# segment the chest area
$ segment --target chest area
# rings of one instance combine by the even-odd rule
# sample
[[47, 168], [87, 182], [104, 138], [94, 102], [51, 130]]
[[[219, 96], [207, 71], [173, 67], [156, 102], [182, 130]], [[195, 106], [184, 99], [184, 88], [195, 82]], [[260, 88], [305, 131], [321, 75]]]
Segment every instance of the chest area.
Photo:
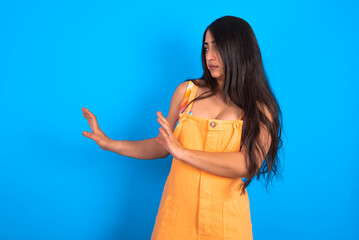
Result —
[[177, 138], [182, 145], [186, 148], [194, 150], [208, 151], [213, 152], [226, 152], [239, 151], [241, 141], [242, 129], [242, 121], [225, 120], [211, 119], [207, 119], [192, 115], [185, 114], [180, 117], [180, 123], [177, 127], [175, 131]]
[[[210, 97], [194, 101], [192, 107], [192, 114], [201, 117], [209, 119], [228, 120], [236, 120], [240, 118], [242, 116], [243, 112], [239, 107], [234, 104], [229, 102], [225, 103], [224, 100], [217, 96], [212, 96]], [[197, 97], [200, 93], [200, 90], [198, 94], [197, 92]]]

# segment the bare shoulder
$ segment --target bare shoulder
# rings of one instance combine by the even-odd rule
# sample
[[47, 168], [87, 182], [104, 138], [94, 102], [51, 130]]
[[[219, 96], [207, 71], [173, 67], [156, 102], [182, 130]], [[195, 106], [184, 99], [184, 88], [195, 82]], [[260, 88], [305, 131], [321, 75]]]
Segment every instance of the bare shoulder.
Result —
[[[200, 86], [203, 80], [199, 79], [196, 79], [194, 80], [185, 81], [179, 84], [176, 89], [172, 97], [172, 102], [171, 100], [173, 106], [179, 107], [187, 89], [188, 85], [191, 82], [189, 81], [193, 81], [196, 86], [199, 86], [195, 83], [198, 83]], [[197, 87], [200, 88], [202, 87]]]
[[179, 105], [185, 93], [189, 82], [187, 81], [185, 81], [178, 85], [172, 97], [172, 101], [174, 101], [176, 105]]
[[175, 91], [175, 95], [177, 93], [183, 95], [184, 95], [185, 92], [189, 83], [189, 81], [185, 81], [185, 82], [180, 83], [177, 87]]
[[173, 129], [174, 129], [175, 123], [178, 117], [178, 116], [180, 109], [180, 105], [184, 96], [189, 82], [187, 81], [185, 81], [178, 85], [172, 96], [171, 102], [170, 104], [170, 108], [167, 116], [167, 120], [172, 128]]

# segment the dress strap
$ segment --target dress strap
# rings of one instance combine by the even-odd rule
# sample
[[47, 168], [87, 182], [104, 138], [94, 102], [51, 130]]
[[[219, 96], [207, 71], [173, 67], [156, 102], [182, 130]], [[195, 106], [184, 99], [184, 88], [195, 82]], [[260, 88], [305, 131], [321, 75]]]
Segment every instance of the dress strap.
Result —
[[193, 84], [190, 80], [187, 86], [187, 88], [181, 103], [180, 105], [180, 109], [179, 113], [183, 113], [184, 110], [188, 103], [189, 96], [190, 96], [193, 85]]
[[175, 129], [177, 130], [177, 126], [180, 120], [180, 114], [184, 112], [184, 110], [186, 114], [191, 114], [191, 109], [193, 104], [191, 102], [190, 106], [187, 107], [188, 103], [192, 101], [195, 98], [198, 87], [191, 81], [189, 81], [185, 94], [182, 101], [180, 105], [180, 109], [177, 120], [175, 125]]
[[186, 114], [190, 114], [192, 107], [193, 104], [191, 103], [189, 106], [188, 103], [189, 103], [195, 98], [198, 87], [191, 81], [189, 81], [186, 91], [180, 106], [180, 113], [182, 113], [185, 111]]
[[192, 87], [191, 91], [188, 101], [187, 105], [189, 103], [191, 103], [187, 106], [186, 110], [186, 113], [189, 114], [193, 113], [192, 112], [193, 102], [190, 102], [195, 99], [198, 88], [191, 80], [191, 86], [192, 84], [191, 89]]

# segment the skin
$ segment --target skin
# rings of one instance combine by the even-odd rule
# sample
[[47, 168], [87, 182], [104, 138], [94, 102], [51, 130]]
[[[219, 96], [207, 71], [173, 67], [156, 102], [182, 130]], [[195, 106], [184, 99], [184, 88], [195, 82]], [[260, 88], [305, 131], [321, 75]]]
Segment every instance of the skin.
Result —
[[211, 72], [211, 76], [216, 79], [219, 85], [220, 89], [222, 88], [224, 83], [225, 77], [224, 67], [222, 59], [217, 49], [216, 44], [210, 32], [211, 31], [207, 31], [205, 37], [204, 47], [206, 51], [206, 64], [209, 71]]
[[[83, 115], [88, 121], [92, 133], [84, 131], [83, 135], [88, 138], [93, 139], [102, 149], [120, 154], [126, 156], [139, 159], [154, 159], [163, 158], [170, 154], [175, 158], [183, 161], [197, 168], [219, 176], [228, 177], [247, 177], [247, 168], [246, 159], [248, 154], [244, 145], [240, 152], [209, 152], [185, 149], [173, 134], [175, 125], [177, 119], [181, 101], [185, 92], [187, 85], [187, 81], [179, 85], [172, 96], [169, 113], [166, 119], [160, 111], [157, 112], [157, 120], [161, 126], [157, 137], [138, 141], [117, 141], [111, 139], [103, 133], [98, 124], [96, 116], [86, 108], [82, 108]], [[216, 95], [197, 101], [193, 106], [191, 114], [207, 118], [229, 120], [237, 120], [242, 111], [231, 102], [226, 104], [221, 97], [221, 90]], [[209, 31], [207, 31], [204, 46], [206, 49], [206, 64], [212, 76], [217, 80], [220, 87], [223, 87], [225, 76], [223, 62]], [[271, 138], [267, 130], [262, 125], [258, 141], [264, 144], [265, 154], [256, 156], [258, 166], [260, 166], [268, 151], [271, 142]], [[269, 113], [265, 108], [261, 108], [264, 113], [271, 119]], [[199, 88], [197, 95], [207, 90], [203, 88]], [[214, 106], [209, 108], [205, 106]]]

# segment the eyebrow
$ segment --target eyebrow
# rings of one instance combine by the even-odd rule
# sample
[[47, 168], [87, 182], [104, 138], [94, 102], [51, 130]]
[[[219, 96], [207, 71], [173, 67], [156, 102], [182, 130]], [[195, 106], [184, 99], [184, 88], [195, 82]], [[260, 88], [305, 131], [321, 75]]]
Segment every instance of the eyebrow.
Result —
[[[210, 43], [214, 44], [216, 42], [214, 40]], [[204, 42], [204, 45], [208, 45], [208, 43], [206, 42]]]

